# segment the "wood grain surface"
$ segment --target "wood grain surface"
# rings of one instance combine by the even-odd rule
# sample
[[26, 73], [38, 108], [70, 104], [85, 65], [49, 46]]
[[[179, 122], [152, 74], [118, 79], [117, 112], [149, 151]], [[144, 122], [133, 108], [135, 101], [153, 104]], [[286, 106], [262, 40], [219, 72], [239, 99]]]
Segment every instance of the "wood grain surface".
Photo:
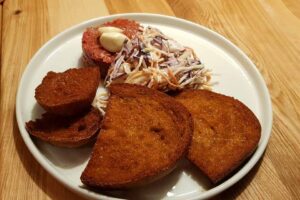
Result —
[[0, 47], [1, 51], [0, 112], [0, 199], [82, 199], [81, 197], [68, 190], [48, 174], [35, 160], [26, 147], [20, 136], [15, 117], [15, 105], [16, 93], [20, 78], [27, 64], [33, 55], [45, 42], [58, 33], [71, 26], [91, 18], [117, 13], [132, 12], [144, 12], [157, 13], [179, 17], [201, 24], [223, 35], [234, 43], [246, 53], [256, 65], [263, 76], [271, 94], [274, 117], [272, 135], [266, 151], [263, 157], [250, 173], [237, 184], [213, 199], [300, 199], [300, 134], [300, 18], [300, 0], [251, 0], [247, 1], [233, 0], [152, 0], [62, 0], [1, 0], [0, 5]]

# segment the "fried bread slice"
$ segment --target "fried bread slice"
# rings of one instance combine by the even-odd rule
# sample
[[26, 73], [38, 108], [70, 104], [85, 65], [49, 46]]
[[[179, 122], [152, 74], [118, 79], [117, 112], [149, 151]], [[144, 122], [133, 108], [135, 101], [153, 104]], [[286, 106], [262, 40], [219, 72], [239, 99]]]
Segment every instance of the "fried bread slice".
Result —
[[93, 100], [100, 81], [100, 70], [96, 67], [84, 67], [82, 68], [75, 68], [69, 69], [63, 72], [58, 73], [54, 72], [48, 72], [46, 76], [43, 79], [41, 84], [36, 88], [35, 93], [35, 97], [37, 101], [46, 111], [54, 114], [61, 115], [69, 116], [77, 114], [84, 111], [89, 108]]
[[26, 128], [30, 135], [52, 144], [56, 146], [67, 147], [78, 147], [88, 143], [96, 139], [96, 137], [99, 131], [102, 117], [100, 113], [97, 109], [93, 108], [87, 112], [80, 115], [69, 117], [64, 116], [59, 116], [48, 113], [43, 114], [42, 118], [35, 121], [30, 121], [26, 123]]
[[184, 156], [191, 140], [193, 128], [193, 124], [191, 116], [187, 109], [174, 99], [158, 91], [142, 86], [127, 84], [113, 84], [109, 87], [110, 95], [106, 111], [103, 121], [100, 133], [87, 166], [81, 176], [81, 180], [85, 185], [97, 188], [108, 189], [119, 189], [139, 186], [153, 181], [169, 173], [175, 166], [178, 160]]
[[261, 135], [261, 127], [259, 121], [251, 110], [241, 102], [231, 97], [205, 90], [187, 90], [174, 97], [185, 106], [191, 112], [194, 122], [194, 130], [192, 142], [188, 154], [188, 159], [192, 162], [214, 183], [216, 183], [225, 177], [236, 168], [249, 156], [250, 156], [257, 146]]

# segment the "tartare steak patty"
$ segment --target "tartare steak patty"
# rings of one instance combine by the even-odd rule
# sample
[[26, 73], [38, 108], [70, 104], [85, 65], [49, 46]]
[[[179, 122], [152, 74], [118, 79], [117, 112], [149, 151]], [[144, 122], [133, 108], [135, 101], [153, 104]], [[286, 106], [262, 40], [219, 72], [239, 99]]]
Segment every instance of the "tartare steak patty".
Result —
[[119, 28], [123, 30], [123, 34], [125, 34], [130, 39], [135, 36], [135, 35], [139, 30], [140, 25], [136, 22], [131, 20], [123, 19], [116, 19], [116, 20], [102, 24], [102, 25], [95, 27], [91, 27], [87, 28], [85, 32], [83, 33], [82, 42], [82, 47], [84, 54], [84, 62], [85, 62], [89, 65], [93, 65], [100, 66], [101, 76], [105, 77], [108, 68], [113, 61], [115, 57], [116, 53], [113, 53], [106, 50], [102, 47], [99, 41], [100, 33], [98, 30], [99, 27], [106, 26], [110, 26]]

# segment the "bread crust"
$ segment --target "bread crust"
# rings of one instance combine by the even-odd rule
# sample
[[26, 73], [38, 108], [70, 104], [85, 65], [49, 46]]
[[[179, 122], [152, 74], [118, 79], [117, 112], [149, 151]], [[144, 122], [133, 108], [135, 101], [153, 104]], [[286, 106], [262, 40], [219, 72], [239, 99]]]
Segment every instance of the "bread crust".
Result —
[[250, 156], [257, 147], [261, 134], [261, 127], [259, 121], [251, 110], [241, 102], [231, 97], [205, 90], [187, 90], [174, 97], [185, 106], [191, 113], [194, 120], [194, 131], [192, 141], [187, 158], [193, 163], [214, 183], [221, 181], [235, 169], [242, 164], [243, 161]]
[[186, 108], [172, 98], [158, 91], [141, 86], [128, 84], [112, 84], [109, 88], [111, 94], [109, 100], [101, 131], [93, 150], [90, 161], [81, 176], [81, 181], [88, 186], [103, 189], [122, 189], [140, 186], [153, 181], [169, 173], [175, 166], [178, 160], [183, 157], [190, 143], [193, 129], [193, 122], [190, 114]]
[[85, 67], [81, 68], [75, 68], [69, 69], [64, 72], [59, 73], [53, 72], [48, 72], [46, 76], [43, 78], [42, 82], [35, 90], [35, 97], [37, 101], [47, 112], [59, 115], [69, 116], [77, 114], [83, 112], [89, 108], [95, 96], [100, 80], [100, 73], [98, 68], [92, 67]]
[[95, 108], [91, 108], [91, 110], [78, 116], [66, 117], [59, 116], [48, 113], [43, 114], [41, 119], [38, 119], [34, 121], [30, 121], [26, 123], [26, 128], [30, 135], [56, 146], [73, 148], [74, 147], [78, 147], [86, 144], [95, 140], [100, 128], [100, 124], [102, 119], [100, 112]]

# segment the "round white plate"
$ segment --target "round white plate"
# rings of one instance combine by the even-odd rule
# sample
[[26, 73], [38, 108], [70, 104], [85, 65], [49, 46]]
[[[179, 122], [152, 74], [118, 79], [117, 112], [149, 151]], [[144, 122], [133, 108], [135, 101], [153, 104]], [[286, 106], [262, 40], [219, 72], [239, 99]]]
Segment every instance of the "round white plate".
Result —
[[[196, 199], [212, 197], [228, 188], [241, 179], [257, 162], [262, 155], [265, 149], [270, 136], [272, 124], [272, 111], [270, 97], [266, 86], [260, 74], [255, 66], [245, 54], [229, 41], [220, 35], [202, 26], [177, 18], [151, 14], [122, 14], [93, 19], [75, 26], [61, 33], [49, 41], [37, 52], [28, 65], [22, 77], [18, 90], [16, 102], [16, 110], [17, 120], [21, 135], [30, 151], [39, 163], [53, 176], [59, 181], [72, 190], [86, 197], [94, 199], [128, 198], [133, 197], [143, 199]], [[174, 172], [157, 182], [139, 189], [125, 192], [112, 192], [98, 193], [85, 188], [80, 181], [80, 176], [87, 163], [92, 147], [87, 147], [75, 149], [58, 148], [37, 140], [32, 140], [25, 128], [25, 122], [36, 118], [43, 112], [34, 99], [34, 90], [48, 71], [63, 71], [71, 67], [79, 66], [82, 52], [81, 45], [81, 37], [85, 28], [103, 23], [119, 17], [133, 19], [145, 25], [150, 25], [159, 28], [162, 32], [187, 46], [192, 47], [205, 65], [214, 72], [213, 80], [219, 83], [213, 87], [215, 91], [237, 98], [249, 107], [256, 115], [260, 121], [262, 128], [262, 135], [257, 149], [248, 161], [232, 176], [217, 186], [210, 185], [205, 177], [187, 161], [183, 160]]]

